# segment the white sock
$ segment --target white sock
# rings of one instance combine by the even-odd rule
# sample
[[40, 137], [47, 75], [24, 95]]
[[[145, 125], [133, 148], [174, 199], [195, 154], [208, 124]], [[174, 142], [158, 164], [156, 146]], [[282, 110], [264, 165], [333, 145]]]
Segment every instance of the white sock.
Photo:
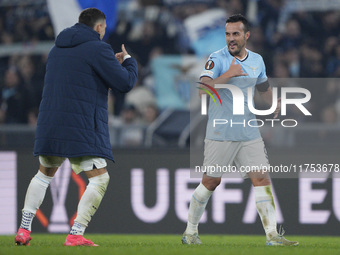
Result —
[[45, 175], [39, 170], [37, 174], [33, 177], [28, 187], [26, 194], [25, 200], [24, 207], [22, 211], [22, 219], [20, 227], [21, 228], [31, 231], [31, 228], [32, 222], [37, 210], [40, 206], [45, 196], [46, 192], [47, 189], [51, 182], [53, 178]]
[[22, 218], [20, 228], [25, 229], [29, 231], [31, 231], [31, 227], [33, 219], [35, 216], [34, 214], [23, 210], [22, 213]]
[[108, 173], [106, 173], [101, 175], [89, 178], [89, 183], [78, 205], [77, 216], [71, 229], [70, 234], [79, 235], [83, 235], [88, 224], [91, 220], [92, 216], [94, 215], [97, 210], [106, 191], [106, 189], [110, 179]]
[[204, 212], [206, 206], [211, 195], [212, 195], [213, 191], [209, 191], [202, 183], [200, 183], [193, 193], [190, 203], [189, 210], [187, 227], [185, 233], [190, 234], [198, 233], [198, 225], [201, 218]]
[[84, 234], [86, 227], [86, 226], [82, 224], [75, 221], [74, 222], [74, 223], [71, 229], [70, 234], [73, 235], [84, 235]]
[[259, 214], [268, 240], [277, 235], [277, 227], [275, 206], [271, 189], [270, 185], [266, 186], [258, 186], [254, 187], [256, 204], [257, 210]]

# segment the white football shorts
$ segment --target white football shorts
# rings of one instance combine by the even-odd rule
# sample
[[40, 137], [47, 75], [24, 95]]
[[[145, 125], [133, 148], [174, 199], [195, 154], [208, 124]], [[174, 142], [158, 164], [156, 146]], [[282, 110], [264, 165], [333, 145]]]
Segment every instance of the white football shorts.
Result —
[[[81, 156], [83, 157], [68, 158], [71, 164], [71, 167], [76, 174], [78, 174], [83, 171], [89, 171], [94, 169], [95, 168], [99, 169], [103, 168], [107, 166], [106, 160], [103, 158], [91, 156]], [[51, 156], [40, 155], [39, 158], [40, 164], [45, 167], [49, 168], [60, 167], [65, 160], [66, 159], [65, 157]]]
[[248, 173], [252, 171], [269, 169], [269, 163], [267, 154], [263, 140], [260, 137], [259, 139], [248, 141], [218, 141], [206, 139], [205, 140], [203, 168], [207, 169], [206, 174], [210, 177], [220, 178], [225, 173], [230, 173], [239, 172], [244, 179], [249, 178]]

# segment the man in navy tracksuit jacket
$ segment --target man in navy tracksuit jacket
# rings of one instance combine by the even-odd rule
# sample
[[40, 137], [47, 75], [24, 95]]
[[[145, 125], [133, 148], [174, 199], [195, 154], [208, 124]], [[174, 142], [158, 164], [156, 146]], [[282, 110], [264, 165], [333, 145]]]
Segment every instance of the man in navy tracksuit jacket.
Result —
[[58, 36], [55, 43], [48, 56], [46, 70], [44, 89], [39, 111], [34, 150], [34, 155], [39, 156], [40, 168], [37, 174], [33, 178], [28, 188], [24, 207], [22, 211], [22, 221], [15, 242], [20, 245], [29, 245], [32, 221], [45, 196], [46, 190], [58, 168], [66, 158], [69, 158], [72, 168], [77, 174], [84, 170], [89, 179], [89, 183], [78, 205], [77, 216], [70, 232], [65, 241], [65, 246], [97, 246], [93, 242], [83, 237], [84, 231], [98, 207], [105, 193], [109, 180], [109, 176], [106, 169], [106, 159], [113, 160], [108, 127], [108, 93], [109, 89], [127, 92], [132, 89], [137, 80], [137, 63], [126, 51], [122, 44], [122, 52], [115, 55], [110, 45], [102, 41], [106, 26], [106, 16], [100, 10], [93, 8], [83, 10], [79, 17], [79, 23], [62, 31]]

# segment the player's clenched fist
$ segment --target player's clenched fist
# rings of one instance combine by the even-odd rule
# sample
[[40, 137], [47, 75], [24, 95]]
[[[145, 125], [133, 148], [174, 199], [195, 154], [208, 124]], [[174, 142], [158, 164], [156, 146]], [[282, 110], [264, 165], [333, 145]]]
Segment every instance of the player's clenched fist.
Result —
[[235, 64], [236, 60], [236, 58], [234, 57], [230, 66], [228, 70], [225, 74], [229, 77], [246, 76], [248, 76], [248, 74], [243, 72], [243, 70], [240, 64]]

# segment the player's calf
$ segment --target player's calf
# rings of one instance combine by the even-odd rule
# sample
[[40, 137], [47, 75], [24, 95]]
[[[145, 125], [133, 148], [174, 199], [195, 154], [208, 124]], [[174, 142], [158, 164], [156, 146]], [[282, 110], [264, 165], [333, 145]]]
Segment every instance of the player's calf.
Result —
[[[89, 183], [78, 205], [77, 214], [75, 221], [79, 223], [84, 227], [87, 227], [89, 222], [90, 222], [93, 215], [94, 215], [98, 208], [106, 191], [110, 178], [107, 172], [104, 174], [100, 175], [90, 178], [89, 179]], [[71, 229], [71, 234], [73, 234]], [[84, 233], [80, 233], [81, 235]]]
[[91, 241], [83, 237], [85, 231], [92, 217], [97, 210], [106, 191], [110, 178], [108, 172], [94, 177], [89, 178], [89, 183], [78, 205], [77, 216], [72, 227], [69, 235], [68, 235], [64, 244], [66, 246], [98, 246]]

